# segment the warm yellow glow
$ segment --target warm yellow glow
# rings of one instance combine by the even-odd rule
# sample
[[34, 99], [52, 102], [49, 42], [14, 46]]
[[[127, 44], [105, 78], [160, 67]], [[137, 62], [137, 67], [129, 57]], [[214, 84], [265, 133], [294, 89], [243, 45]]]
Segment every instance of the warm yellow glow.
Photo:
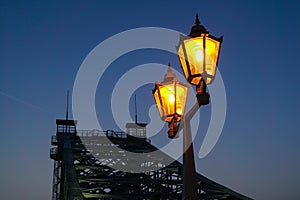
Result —
[[207, 74], [211, 76], [211, 78], [206, 80], [206, 83], [209, 84], [212, 80], [215, 75], [216, 71], [216, 68], [218, 56], [220, 46], [220, 42], [212, 39], [210, 38], [206, 38], [206, 55], [207, 53], [206, 60], [206, 70]]
[[187, 97], [188, 87], [178, 84], [176, 86], [176, 113], [179, 115], [183, 115], [184, 113]]
[[189, 76], [188, 71], [186, 64], [186, 62], [184, 54], [182, 45], [180, 45], [178, 49], [178, 54], [181, 64], [182, 67], [184, 72], [185, 77], [187, 80]]
[[180, 115], [184, 114], [182, 112], [182, 111], [181, 107], [180, 107], [176, 109], [176, 113]]
[[[163, 111], [163, 110], [159, 96], [159, 94], [157, 93], [159, 93], [158, 89], [156, 89], [153, 95], [154, 95], [155, 100], [157, 105], [157, 107], [159, 111], [160, 116], [161, 118], [165, 115]], [[156, 87], [158, 87], [157, 85]]]
[[204, 70], [203, 63], [204, 65], [204, 56], [205, 56], [203, 48], [203, 37], [198, 37], [200, 38], [195, 38], [185, 41], [185, 48], [186, 46], [187, 55], [190, 67], [191, 75], [198, 74], [202, 74]]
[[168, 94], [168, 99], [169, 103], [172, 103], [172, 105], [175, 101], [175, 97], [173, 93], [169, 93], [171, 94]]
[[174, 113], [175, 109], [175, 100], [174, 87], [174, 83], [169, 83], [171, 84], [163, 85], [160, 88], [160, 93], [162, 102], [165, 115], [170, 115]]
[[[186, 40], [185, 39], [181, 45], [180, 45], [178, 49], [178, 53], [180, 60], [186, 79], [192, 84], [193, 84], [197, 85], [201, 79], [200, 73], [201, 74], [202, 74], [204, 70], [203, 63], [204, 65], [204, 57], [205, 55], [203, 51], [203, 37], [199, 37], [197, 38], [193, 38]], [[194, 76], [195, 75], [200, 75], [197, 77], [195, 77], [191, 79], [190, 76]], [[184, 53], [184, 49], [187, 56], [185, 58]], [[189, 65], [185, 64], [188, 62]], [[189, 72], [189, 68], [190, 70], [190, 75]]]
[[180, 121], [182, 116], [184, 113], [186, 101], [187, 99], [188, 85], [186, 85], [182, 84], [177, 81], [174, 82], [164, 83], [156, 83], [156, 88], [153, 94], [160, 114], [161, 118], [166, 121], [169, 122], [176, 116], [176, 121]]
[[195, 55], [196, 53], [196, 60], [199, 62], [203, 62], [204, 59], [203, 54], [203, 50], [202, 52], [199, 48], [199, 50], [196, 50]]
[[178, 47], [178, 53], [183, 70], [186, 78], [190, 83], [195, 85], [199, 84], [199, 83], [202, 78], [202, 74], [206, 74], [205, 78], [206, 84], [210, 84], [215, 76], [216, 71], [216, 67], [219, 54], [220, 42], [209, 37], [210, 36], [204, 36], [184, 40]]

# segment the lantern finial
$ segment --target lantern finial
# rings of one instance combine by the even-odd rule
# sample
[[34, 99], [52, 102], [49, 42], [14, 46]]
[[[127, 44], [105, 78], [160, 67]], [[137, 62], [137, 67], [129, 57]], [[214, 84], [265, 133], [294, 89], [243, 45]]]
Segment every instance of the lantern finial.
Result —
[[168, 67], [168, 73], [172, 73], [171, 64], [169, 62]]
[[200, 25], [199, 15], [197, 14], [196, 13], [196, 18], [194, 24], [196, 25]]
[[195, 24], [191, 29], [191, 33], [190, 31], [189, 37], [193, 38], [195, 37], [199, 37], [203, 34], [209, 34], [209, 33], [203, 25], [200, 25], [199, 15], [197, 14], [196, 13], [196, 18], [194, 24]]

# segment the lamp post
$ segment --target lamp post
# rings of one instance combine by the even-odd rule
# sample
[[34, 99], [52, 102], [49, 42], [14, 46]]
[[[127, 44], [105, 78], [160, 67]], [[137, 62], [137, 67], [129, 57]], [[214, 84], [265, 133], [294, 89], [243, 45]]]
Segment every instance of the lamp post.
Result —
[[[181, 67], [184, 73], [186, 80], [191, 84], [196, 86], [196, 93], [197, 101], [193, 107], [184, 115], [186, 101], [188, 88], [189, 86], [179, 82], [174, 74], [172, 73], [170, 65], [164, 80], [162, 83], [156, 82], [155, 89], [153, 90], [153, 94], [162, 120], [163, 120], [169, 123], [169, 130], [168, 132], [169, 138], [173, 138], [178, 137], [179, 130], [183, 129], [183, 200], [192, 200], [199, 199], [197, 192], [196, 174], [193, 147], [190, 121], [201, 105], [205, 105], [209, 104], [210, 95], [206, 91], [206, 85], [211, 83], [214, 79], [218, 62], [219, 55], [221, 44], [223, 40], [223, 35], [219, 38], [212, 36], [200, 22], [198, 15], [196, 15], [195, 25], [191, 29], [189, 36], [185, 36], [181, 35], [177, 50], [179, 59], [181, 63]], [[177, 125], [180, 121], [180, 126]]]

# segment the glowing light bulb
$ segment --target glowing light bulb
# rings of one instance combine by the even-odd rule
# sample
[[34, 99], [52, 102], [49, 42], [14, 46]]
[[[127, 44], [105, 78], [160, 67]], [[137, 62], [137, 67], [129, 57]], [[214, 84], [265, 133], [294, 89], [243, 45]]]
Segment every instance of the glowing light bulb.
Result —
[[172, 93], [168, 95], [168, 100], [170, 103], [174, 103], [175, 101], [175, 97], [173, 93]]
[[196, 53], [196, 60], [199, 62], [203, 62], [203, 52], [201, 50], [197, 50]]

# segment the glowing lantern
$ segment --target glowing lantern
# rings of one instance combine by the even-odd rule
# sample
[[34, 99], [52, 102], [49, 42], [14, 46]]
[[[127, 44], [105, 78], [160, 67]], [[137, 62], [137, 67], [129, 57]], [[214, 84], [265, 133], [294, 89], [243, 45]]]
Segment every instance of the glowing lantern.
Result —
[[187, 96], [189, 85], [181, 83], [176, 77], [176, 75], [172, 71], [169, 63], [168, 72], [164, 77], [164, 81], [160, 83], [156, 82], [153, 92], [154, 97], [160, 114], [161, 119], [169, 123], [169, 137], [174, 138], [176, 134], [175, 127], [176, 129], [177, 124], [181, 119], [184, 113], [186, 104]]
[[206, 84], [210, 84], [213, 80], [215, 75], [218, 62], [220, 48], [223, 38], [224, 37], [217, 38], [209, 34], [205, 27], [201, 25], [197, 14], [196, 16], [195, 24], [192, 28], [189, 36], [185, 36], [181, 35], [179, 44], [177, 48], [178, 54], [184, 74], [188, 82], [194, 85], [199, 85], [202, 79]]

